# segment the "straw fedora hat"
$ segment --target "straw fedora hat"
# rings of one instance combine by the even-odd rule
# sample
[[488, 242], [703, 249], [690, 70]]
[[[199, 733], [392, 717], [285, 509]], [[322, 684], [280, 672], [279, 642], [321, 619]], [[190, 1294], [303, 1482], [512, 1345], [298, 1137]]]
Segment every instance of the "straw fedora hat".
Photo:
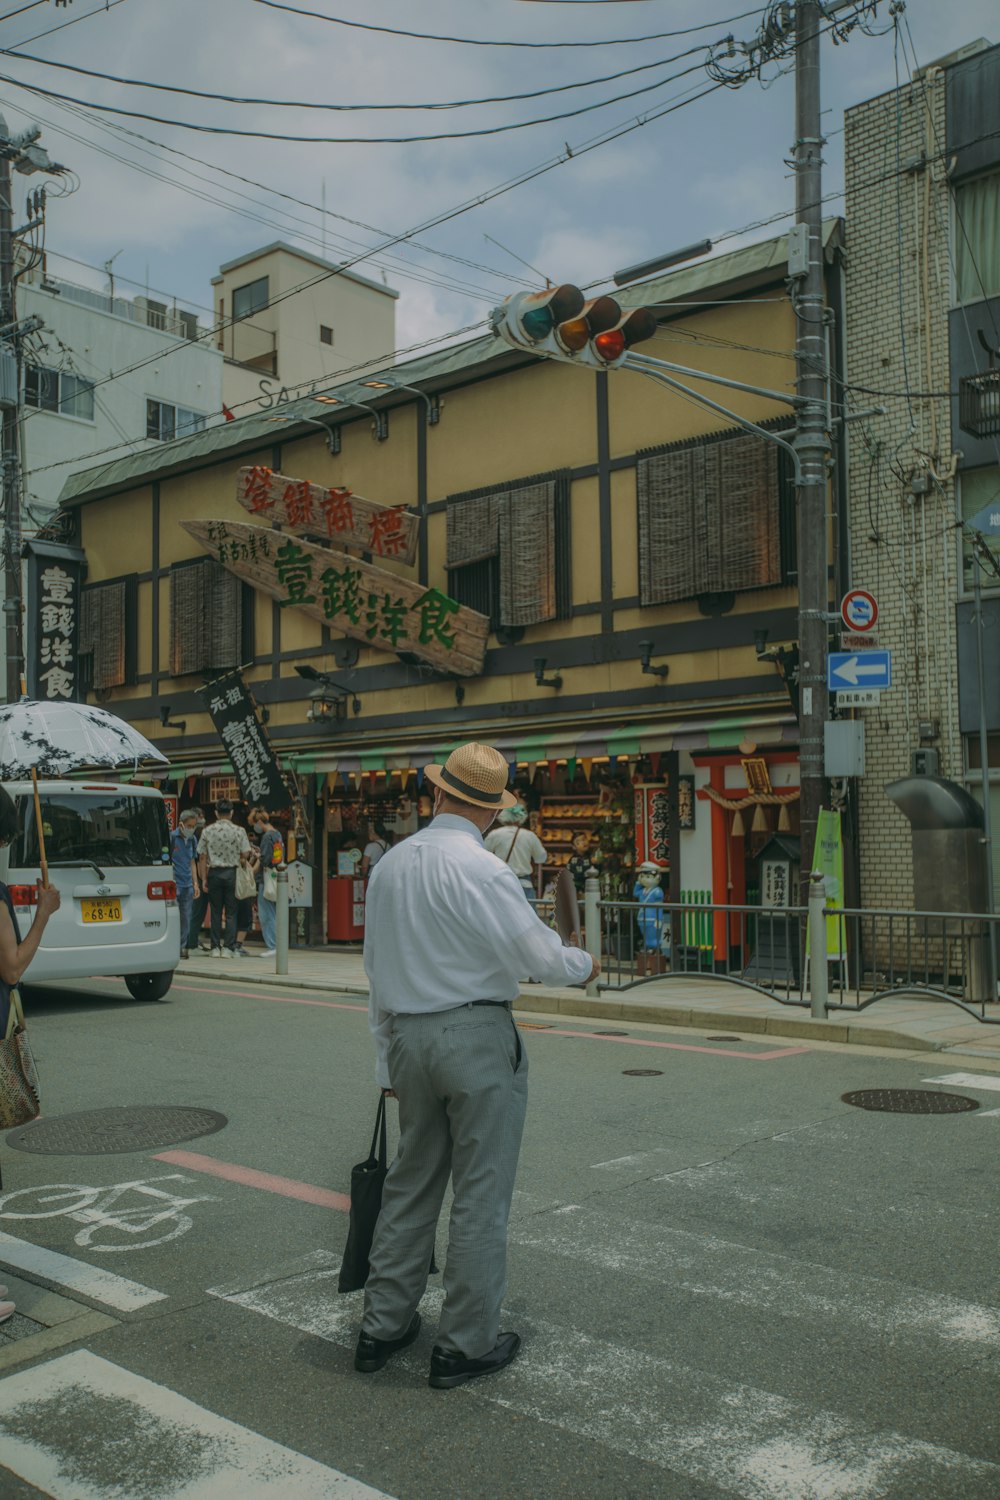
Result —
[[482, 808], [500, 810], [514, 805], [518, 800], [514, 794], [507, 790], [508, 765], [501, 753], [491, 746], [471, 741], [455, 749], [443, 765], [431, 764], [426, 766], [424, 774], [429, 782], [449, 796]]

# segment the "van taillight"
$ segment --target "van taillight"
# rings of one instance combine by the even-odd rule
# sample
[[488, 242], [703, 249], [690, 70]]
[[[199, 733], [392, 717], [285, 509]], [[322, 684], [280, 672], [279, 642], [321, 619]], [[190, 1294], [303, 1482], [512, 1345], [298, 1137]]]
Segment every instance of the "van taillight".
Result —
[[177, 895], [175, 881], [157, 881], [147, 884], [147, 896], [149, 900], [175, 901]]
[[38, 898], [37, 887], [33, 885], [11, 885], [9, 889], [11, 898], [15, 907], [22, 907], [36, 905]]

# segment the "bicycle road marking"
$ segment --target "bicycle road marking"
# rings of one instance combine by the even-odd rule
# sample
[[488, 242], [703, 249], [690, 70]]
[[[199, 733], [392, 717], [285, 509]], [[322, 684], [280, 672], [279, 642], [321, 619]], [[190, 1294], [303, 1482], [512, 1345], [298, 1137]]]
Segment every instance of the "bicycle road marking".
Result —
[[0, 1260], [5, 1265], [34, 1274], [63, 1288], [123, 1312], [131, 1312], [167, 1298], [167, 1294], [74, 1258], [0, 1232]]
[[[205, 1194], [184, 1198], [158, 1188], [155, 1183], [189, 1181], [181, 1174], [174, 1174], [101, 1186], [56, 1183], [14, 1190], [0, 1196], [0, 1218], [23, 1220], [66, 1217], [84, 1225], [74, 1236], [77, 1245], [100, 1254], [119, 1253], [157, 1246], [185, 1234], [193, 1227], [194, 1219], [182, 1211], [199, 1201], [217, 1201]], [[121, 1243], [95, 1243], [97, 1236], [111, 1232], [133, 1237]], [[116, 1209], [115, 1205], [129, 1193], [145, 1200], [142, 1204]], [[161, 1225], [171, 1226], [151, 1239], [137, 1240], [134, 1236], [150, 1233]]]
[[[385, 1493], [210, 1411], [178, 1393], [83, 1349], [0, 1380], [0, 1433], [3, 1437], [3, 1464], [15, 1474], [56, 1500], [103, 1500], [122, 1493], [122, 1454], [127, 1452], [134, 1472], [143, 1477], [142, 1494], [155, 1494], [158, 1500], [189, 1500], [209, 1496], [217, 1500], [389, 1500]], [[100, 1423], [112, 1423], [108, 1442], [87, 1442], [81, 1433], [101, 1431]]]

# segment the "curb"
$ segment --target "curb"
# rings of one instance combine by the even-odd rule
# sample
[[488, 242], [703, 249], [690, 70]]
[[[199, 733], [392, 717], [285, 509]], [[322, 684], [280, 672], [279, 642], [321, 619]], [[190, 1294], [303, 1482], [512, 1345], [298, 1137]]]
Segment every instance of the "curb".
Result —
[[[594, 998], [533, 987], [530, 992], [522, 992], [514, 1007], [518, 1012], [556, 1014], [583, 1019], [600, 1019], [698, 1030], [706, 1026], [721, 1031], [862, 1046], [925, 1052], [956, 1051], [956, 1047], [885, 1027], [859, 1026], [848, 1020], [816, 1019], [804, 1014], [783, 1014], [765, 1015], [702, 1009], [696, 1006], [675, 1006], [658, 1001], [615, 1000], [609, 997]], [[367, 987], [299, 976], [251, 973], [244, 962], [239, 968], [207, 972], [201, 966], [187, 971], [191, 979], [202, 978], [262, 985], [276, 985], [340, 995], [352, 995], [367, 999]]]

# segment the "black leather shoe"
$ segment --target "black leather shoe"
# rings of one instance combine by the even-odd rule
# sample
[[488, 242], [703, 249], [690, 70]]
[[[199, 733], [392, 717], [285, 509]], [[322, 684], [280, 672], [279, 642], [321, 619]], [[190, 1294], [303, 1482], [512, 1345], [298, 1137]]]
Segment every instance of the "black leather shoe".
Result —
[[418, 1335], [421, 1325], [420, 1313], [415, 1313], [407, 1330], [398, 1338], [391, 1340], [380, 1340], [362, 1331], [359, 1336], [355, 1354], [354, 1367], [359, 1372], [370, 1373], [380, 1370], [393, 1354], [412, 1344]]
[[514, 1332], [501, 1333], [494, 1348], [481, 1358], [473, 1359], [433, 1346], [429, 1380], [430, 1387], [440, 1389], [452, 1388], [484, 1375], [496, 1372], [511, 1362], [519, 1351], [521, 1344], [520, 1336]]

